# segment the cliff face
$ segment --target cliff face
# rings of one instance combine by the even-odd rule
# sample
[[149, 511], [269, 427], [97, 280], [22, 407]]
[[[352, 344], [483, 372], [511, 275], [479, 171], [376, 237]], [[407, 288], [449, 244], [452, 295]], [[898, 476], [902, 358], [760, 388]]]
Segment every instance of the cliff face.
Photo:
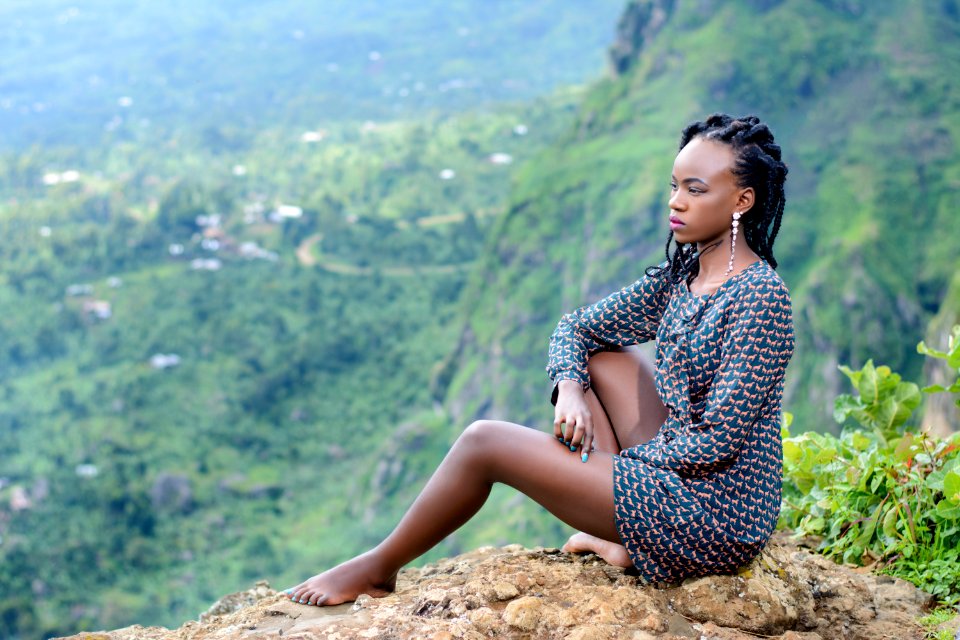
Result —
[[197, 622], [188, 622], [176, 630], [135, 626], [110, 632], [86, 633], [70, 637], [75, 640], [236, 640], [250, 638], [319, 639], [422, 638], [568, 638], [582, 640], [622, 638], [709, 638], [737, 640], [761, 636], [796, 640], [897, 638], [903, 640], [923, 637], [915, 621], [929, 603], [929, 596], [901, 580], [842, 567], [784, 540], [774, 542], [749, 566], [734, 575], [690, 579], [679, 585], [642, 585], [637, 578], [590, 555], [577, 556], [550, 549], [527, 550], [521, 547], [484, 548], [401, 574], [396, 593], [380, 600], [362, 596], [356, 603], [323, 609], [295, 604], [262, 583], [250, 591], [231, 595], [217, 603]]
[[609, 58], [613, 74], [617, 76], [624, 74], [638, 57], [646, 42], [655, 35], [665, 23], [674, 9], [675, 0], [630, 0], [618, 21], [615, 40], [609, 50]]

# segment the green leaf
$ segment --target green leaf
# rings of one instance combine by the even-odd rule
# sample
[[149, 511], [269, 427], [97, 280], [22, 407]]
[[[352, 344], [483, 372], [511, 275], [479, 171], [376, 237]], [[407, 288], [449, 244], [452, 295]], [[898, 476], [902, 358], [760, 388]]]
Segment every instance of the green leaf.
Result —
[[953, 504], [960, 504], [960, 472], [952, 468], [944, 477], [944, 498]]
[[835, 399], [833, 416], [835, 421], [842, 424], [850, 413], [861, 408], [860, 402], [850, 394], [841, 394]]
[[857, 451], [864, 451], [868, 449], [873, 442], [873, 440], [860, 431], [855, 431], [851, 438], [851, 444]]
[[936, 514], [945, 520], [955, 520], [960, 519], [960, 507], [945, 499], [938, 502], [936, 508]]
[[783, 443], [783, 455], [785, 460], [791, 463], [796, 464], [801, 458], [803, 454], [803, 450], [799, 444], [792, 440], [785, 440]]
[[844, 373], [855, 387], [858, 386], [860, 379], [862, 375], [860, 371], [854, 371], [845, 365], [839, 365], [839, 370]]
[[943, 386], [938, 384], [933, 384], [935, 385], [930, 385], [923, 388], [922, 391], [926, 393], [934, 393], [947, 391], [947, 388]]
[[872, 360], [867, 361], [862, 370], [860, 379], [857, 384], [857, 388], [863, 402], [868, 404], [874, 402], [878, 399], [878, 376]]
[[882, 530], [884, 534], [891, 538], [897, 538], [897, 533], [896, 529], [898, 509], [896, 506], [888, 509], [883, 519]]

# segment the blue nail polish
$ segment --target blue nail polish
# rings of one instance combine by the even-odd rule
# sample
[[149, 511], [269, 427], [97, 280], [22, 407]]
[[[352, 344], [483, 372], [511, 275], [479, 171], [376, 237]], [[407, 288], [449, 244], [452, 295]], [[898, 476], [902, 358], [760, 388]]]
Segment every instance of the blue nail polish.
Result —
[[575, 452], [576, 451], [576, 447], [572, 445], [570, 445], [570, 450], [571, 452]]
[[585, 463], [586, 463], [588, 459], [588, 455], [587, 453], [583, 453], [581, 457], [582, 462]]
[[296, 596], [291, 596], [290, 599], [291, 601], [295, 601], [297, 600]]
[[283, 592], [287, 594], [291, 594], [293, 593], [293, 589], [291, 588], [292, 589], [287, 589]]

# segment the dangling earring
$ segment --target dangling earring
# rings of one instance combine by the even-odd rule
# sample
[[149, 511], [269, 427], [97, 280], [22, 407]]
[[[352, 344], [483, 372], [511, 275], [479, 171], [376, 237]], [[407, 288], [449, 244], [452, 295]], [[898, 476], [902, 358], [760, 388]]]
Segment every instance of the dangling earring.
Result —
[[727, 270], [725, 274], [725, 278], [729, 276], [733, 269], [736, 242], [738, 233], [739, 221], [742, 212], [734, 212], [733, 216], [731, 236], [731, 246], [730, 257]]

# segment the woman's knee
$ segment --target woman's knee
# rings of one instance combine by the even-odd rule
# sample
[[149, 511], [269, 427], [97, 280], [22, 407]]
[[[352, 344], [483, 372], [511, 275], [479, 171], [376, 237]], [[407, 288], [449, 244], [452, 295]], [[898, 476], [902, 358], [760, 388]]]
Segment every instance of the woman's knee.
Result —
[[498, 443], [503, 441], [505, 432], [510, 425], [501, 421], [491, 420], [478, 420], [470, 424], [462, 433], [457, 441], [456, 445], [473, 452], [481, 452], [490, 450]]

